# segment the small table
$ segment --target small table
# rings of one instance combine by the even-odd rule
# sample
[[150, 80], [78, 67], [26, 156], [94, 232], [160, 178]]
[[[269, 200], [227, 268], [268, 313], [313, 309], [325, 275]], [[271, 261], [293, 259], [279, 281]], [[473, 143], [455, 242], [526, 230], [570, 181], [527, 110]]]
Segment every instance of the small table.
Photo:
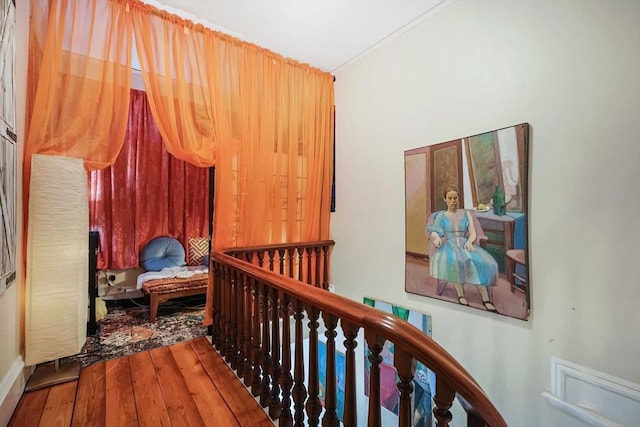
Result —
[[477, 217], [485, 233], [489, 230], [502, 235], [502, 241], [494, 241], [490, 240], [489, 242], [504, 247], [505, 252], [513, 248], [514, 237], [515, 219], [509, 215], [497, 215], [492, 212], [494, 211], [482, 212], [477, 212], [473, 212]]
[[515, 265], [518, 264], [526, 267], [526, 263], [525, 252], [523, 249], [511, 249], [506, 251], [506, 274], [511, 284], [511, 291], [513, 292], [517, 289], [519, 289], [515, 282], [517, 278], [523, 285], [525, 288], [527, 285], [527, 278], [516, 273]]

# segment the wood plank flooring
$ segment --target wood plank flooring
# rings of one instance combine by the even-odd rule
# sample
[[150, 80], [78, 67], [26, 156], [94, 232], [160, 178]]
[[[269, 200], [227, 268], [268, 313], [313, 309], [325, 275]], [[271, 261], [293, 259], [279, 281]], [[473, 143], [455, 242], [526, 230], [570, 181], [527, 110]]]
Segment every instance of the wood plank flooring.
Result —
[[56, 426], [101, 427], [124, 426], [241, 426], [254, 427], [275, 425], [265, 412], [207, 340], [205, 337], [92, 365], [82, 369], [78, 380], [26, 393], [22, 397], [9, 423], [10, 427]]

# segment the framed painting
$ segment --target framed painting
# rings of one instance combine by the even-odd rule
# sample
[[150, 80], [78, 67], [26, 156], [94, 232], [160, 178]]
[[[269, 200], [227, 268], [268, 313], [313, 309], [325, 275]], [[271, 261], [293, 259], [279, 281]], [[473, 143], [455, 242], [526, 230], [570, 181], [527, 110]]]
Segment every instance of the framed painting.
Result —
[[442, 143], [405, 151], [405, 291], [524, 320], [528, 319], [530, 312], [530, 284], [528, 276], [528, 172], [529, 124], [523, 123]]
[[[432, 425], [432, 403], [435, 392], [435, 374], [426, 368], [422, 363], [418, 362], [416, 368], [413, 382], [412, 405], [412, 427], [427, 427]], [[380, 354], [383, 359], [380, 365], [380, 397], [383, 408], [397, 416], [399, 412], [399, 393], [397, 389], [398, 377], [394, 365], [394, 344], [386, 341]], [[364, 304], [395, 315], [415, 326], [428, 336], [432, 334], [431, 316], [403, 307], [391, 304], [387, 302], [365, 297]], [[371, 364], [368, 358], [370, 353], [365, 341], [364, 348], [364, 385], [365, 395], [369, 397], [370, 381], [370, 370]]]

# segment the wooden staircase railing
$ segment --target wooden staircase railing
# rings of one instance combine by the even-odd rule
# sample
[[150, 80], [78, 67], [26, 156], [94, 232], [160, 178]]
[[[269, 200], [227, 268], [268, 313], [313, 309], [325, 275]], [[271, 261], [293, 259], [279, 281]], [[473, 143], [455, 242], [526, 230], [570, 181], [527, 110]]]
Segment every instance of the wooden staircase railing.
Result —
[[[338, 426], [335, 342], [339, 323], [345, 338], [345, 391], [343, 421], [345, 426], [357, 426], [357, 411], [355, 351], [358, 333], [362, 328], [370, 353], [368, 358], [371, 363], [369, 403], [367, 418], [367, 426], [381, 426], [380, 365], [382, 358], [380, 354], [386, 339], [395, 345], [394, 363], [399, 379], [397, 386], [400, 395], [398, 426], [411, 426], [411, 403], [412, 383], [417, 360], [436, 373], [436, 390], [433, 413], [439, 427], [448, 426], [452, 418], [450, 409], [457, 393], [470, 407], [468, 425], [500, 427], [508, 425], [477, 383], [452, 356], [434, 341], [412, 325], [394, 316], [365, 305], [326, 291], [328, 286], [329, 256], [333, 241], [319, 242], [232, 249], [226, 253], [212, 253], [210, 267], [213, 273], [214, 291], [212, 341], [215, 347], [269, 412], [272, 419], [279, 419], [279, 426]], [[324, 412], [319, 397], [318, 340], [321, 317], [324, 325], [326, 341], [326, 382]], [[309, 340], [309, 354], [305, 356], [303, 342], [306, 335]], [[305, 377], [305, 361], [308, 361], [308, 372]], [[295, 357], [291, 361], [292, 345]]]
[[257, 246], [236, 248], [226, 251], [225, 254], [244, 260], [254, 265], [265, 268], [280, 274], [323, 289], [328, 289], [329, 267], [329, 257], [331, 249], [335, 242], [331, 240], [323, 241], [286, 244], [276, 244]]

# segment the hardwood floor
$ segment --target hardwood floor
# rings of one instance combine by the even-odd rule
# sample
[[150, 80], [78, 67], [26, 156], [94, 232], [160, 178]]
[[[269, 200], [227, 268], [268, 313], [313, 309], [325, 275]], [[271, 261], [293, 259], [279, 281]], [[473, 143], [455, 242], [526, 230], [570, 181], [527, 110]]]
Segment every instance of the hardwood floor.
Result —
[[207, 426], [274, 426], [273, 422], [206, 339], [202, 337], [197, 339], [92, 365], [82, 369], [79, 380], [25, 393], [22, 397], [9, 424], [13, 427], [54, 426]]

